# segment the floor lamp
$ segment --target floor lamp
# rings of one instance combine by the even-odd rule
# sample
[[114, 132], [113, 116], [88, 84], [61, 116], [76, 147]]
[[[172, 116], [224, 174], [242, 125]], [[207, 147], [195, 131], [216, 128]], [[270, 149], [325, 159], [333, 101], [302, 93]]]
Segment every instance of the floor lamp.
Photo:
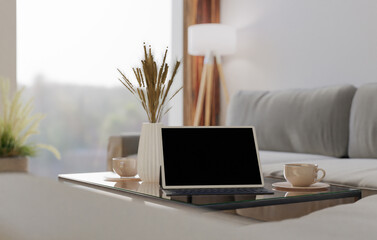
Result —
[[[221, 84], [223, 89], [225, 98], [227, 103], [229, 102], [229, 95], [225, 80], [221, 63], [221, 56], [234, 53], [236, 44], [236, 32], [234, 28], [223, 24], [198, 24], [188, 27], [188, 54], [196, 56], [205, 56], [204, 61], [199, 90], [193, 125], [198, 126], [202, 117], [203, 107], [205, 107], [205, 116], [204, 115], [205, 126], [210, 126], [211, 108], [211, 101], [213, 85], [213, 78], [214, 58], [216, 58], [216, 62]], [[204, 98], [205, 100], [205, 106], [204, 105]]]

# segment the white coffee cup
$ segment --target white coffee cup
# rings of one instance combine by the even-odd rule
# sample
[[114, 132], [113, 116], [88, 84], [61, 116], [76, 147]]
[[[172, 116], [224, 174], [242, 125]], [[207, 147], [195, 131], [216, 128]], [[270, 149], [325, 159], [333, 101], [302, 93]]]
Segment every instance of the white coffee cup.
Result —
[[[284, 171], [284, 175], [285, 179], [295, 187], [306, 187], [310, 186], [310, 185], [320, 181], [324, 178], [326, 174], [325, 170], [318, 168], [317, 164], [295, 163], [291, 163], [293, 164], [285, 164]], [[323, 174], [322, 177], [318, 178], [318, 174], [317, 174], [320, 170]]]
[[135, 158], [123, 157], [112, 158], [113, 170], [113, 171], [122, 177], [132, 177], [136, 175], [137, 173], [137, 169], [136, 160]]

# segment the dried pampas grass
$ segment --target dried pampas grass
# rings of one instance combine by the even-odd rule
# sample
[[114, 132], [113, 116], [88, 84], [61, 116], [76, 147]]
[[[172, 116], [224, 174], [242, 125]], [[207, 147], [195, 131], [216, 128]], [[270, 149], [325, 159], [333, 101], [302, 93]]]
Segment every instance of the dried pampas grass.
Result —
[[175, 77], [180, 65], [180, 61], [176, 61], [170, 78], [168, 81], [168, 74], [169, 66], [166, 62], [166, 58], [168, 49], [166, 49], [161, 66], [158, 66], [154, 59], [150, 45], [148, 51], [144, 42], [144, 60], [141, 60], [142, 66], [141, 68], [132, 68], [138, 84], [135, 87], [123, 72], [117, 69], [121, 75], [120, 81], [133, 95], [137, 97], [147, 114], [150, 123], [156, 123], [161, 121], [162, 116], [166, 114], [171, 108], [171, 107], [165, 110], [165, 107], [170, 100], [176, 96], [176, 94], [184, 87], [181, 87], [174, 92], [170, 98], [168, 96]]

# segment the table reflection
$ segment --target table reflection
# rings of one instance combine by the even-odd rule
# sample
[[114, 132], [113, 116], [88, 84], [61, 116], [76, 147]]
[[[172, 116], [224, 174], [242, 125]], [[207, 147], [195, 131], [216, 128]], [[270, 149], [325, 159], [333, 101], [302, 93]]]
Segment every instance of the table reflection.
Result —
[[133, 191], [137, 191], [139, 190], [140, 182], [136, 181], [119, 181], [115, 183], [114, 187], [117, 188], [128, 189]]
[[285, 193], [285, 197], [287, 197], [299, 196], [311, 194], [324, 193], [329, 191], [325, 189], [325, 190], [308, 191], [293, 191], [287, 192]]

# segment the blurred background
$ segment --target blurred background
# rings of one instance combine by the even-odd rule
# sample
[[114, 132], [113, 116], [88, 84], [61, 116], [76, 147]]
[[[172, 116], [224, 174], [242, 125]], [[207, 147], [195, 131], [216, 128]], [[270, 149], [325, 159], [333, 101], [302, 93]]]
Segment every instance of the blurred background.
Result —
[[[136, 1], [114, 0], [64, 0], [17, 0], [17, 78], [19, 87], [25, 87], [27, 99], [33, 97], [36, 111], [46, 114], [46, 118], [41, 122], [40, 129], [41, 133], [31, 140], [41, 143], [51, 144], [60, 150], [62, 158], [59, 162], [49, 152], [41, 151], [38, 156], [30, 160], [30, 173], [54, 178], [61, 173], [106, 171], [106, 150], [108, 137], [126, 132], [140, 132], [141, 123], [147, 121], [146, 115], [138, 101], [118, 81], [119, 75], [117, 68], [121, 69], [130, 79], [134, 79], [131, 67], [138, 67], [143, 56], [143, 42], [151, 44], [156, 58], [161, 59], [166, 47], [171, 47], [172, 17], [172, 0], [140, 0]], [[171, 50], [167, 60], [170, 62]]]

